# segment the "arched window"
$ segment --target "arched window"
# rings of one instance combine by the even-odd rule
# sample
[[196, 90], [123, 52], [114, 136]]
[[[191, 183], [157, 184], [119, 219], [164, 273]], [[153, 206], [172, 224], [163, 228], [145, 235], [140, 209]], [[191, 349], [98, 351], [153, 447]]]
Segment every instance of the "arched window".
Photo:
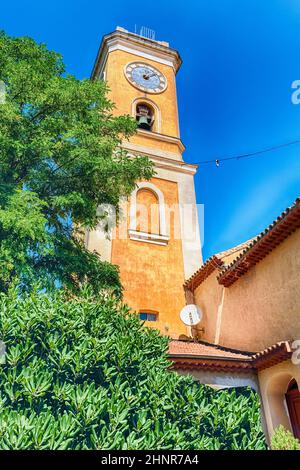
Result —
[[149, 182], [138, 183], [138, 186], [131, 195], [130, 216], [129, 237], [133, 240], [144, 241], [161, 245], [167, 245], [169, 238], [166, 228], [166, 221], [164, 197], [162, 192], [153, 184]]
[[136, 230], [147, 233], [160, 234], [159, 206], [159, 201], [157, 195], [151, 190], [147, 188], [138, 189], [137, 196], [136, 221]]

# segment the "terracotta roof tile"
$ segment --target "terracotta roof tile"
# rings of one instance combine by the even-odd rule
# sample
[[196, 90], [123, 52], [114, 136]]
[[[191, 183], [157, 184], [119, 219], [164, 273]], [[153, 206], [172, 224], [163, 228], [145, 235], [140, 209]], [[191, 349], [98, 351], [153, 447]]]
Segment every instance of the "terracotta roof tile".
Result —
[[281, 341], [267, 348], [262, 351], [258, 352], [253, 355], [253, 361], [257, 369], [260, 370], [287, 359], [292, 355], [292, 350], [289, 341]]
[[229, 371], [232, 370], [236, 371], [255, 370], [261, 370], [279, 363], [291, 357], [292, 351], [289, 342], [285, 341], [277, 343], [262, 351], [254, 353], [227, 348], [209, 343], [188, 341], [172, 340], [169, 345], [169, 356], [173, 363], [173, 368], [178, 369], [188, 369]]
[[246, 248], [250, 245], [250, 243], [256, 238], [254, 237], [242, 243], [224, 251], [220, 252], [215, 255], [216, 256], [220, 259], [223, 259], [229, 256]]
[[185, 282], [184, 286], [189, 289], [193, 290], [199, 286], [215, 269], [221, 269], [227, 257], [231, 256], [235, 253], [240, 251], [245, 248], [249, 246], [253, 239], [251, 239], [234, 247], [224, 251], [212, 256]]
[[295, 201], [294, 205], [288, 208], [267, 228], [254, 239], [251, 242], [248, 247], [245, 248], [242, 253], [229, 264], [229, 266], [224, 267], [217, 279], [219, 283], [227, 287], [231, 285], [243, 275], [252, 267], [264, 258], [281, 243], [296, 230], [300, 227], [300, 197]]
[[[300, 227], [300, 198], [297, 198], [293, 206], [286, 209], [276, 220], [257, 236], [241, 244], [212, 256], [185, 282], [184, 287], [192, 291], [194, 291], [216, 268], [221, 272], [217, 278], [219, 283], [227, 287], [231, 285], [240, 277], [244, 274], [253, 266], [259, 262], [296, 230]], [[231, 257], [237, 252], [241, 252], [226, 266], [226, 258]]]
[[252, 357], [252, 353], [249, 353], [236, 350], [229, 349], [203, 342], [199, 342], [174, 340], [170, 342], [169, 353], [171, 356], [184, 354], [185, 355], [197, 356], [218, 357], [242, 359], [248, 359]]
[[215, 255], [213, 255], [185, 282], [184, 286], [192, 291], [202, 283], [214, 270], [223, 266], [223, 261], [220, 259]]

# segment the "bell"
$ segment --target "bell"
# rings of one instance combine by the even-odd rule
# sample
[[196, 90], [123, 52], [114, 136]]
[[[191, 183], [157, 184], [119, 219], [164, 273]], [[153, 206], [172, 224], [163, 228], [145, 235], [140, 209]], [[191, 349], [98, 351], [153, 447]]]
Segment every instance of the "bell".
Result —
[[142, 115], [138, 117], [138, 127], [147, 130], [151, 130], [151, 125], [149, 123], [149, 118], [146, 116]]

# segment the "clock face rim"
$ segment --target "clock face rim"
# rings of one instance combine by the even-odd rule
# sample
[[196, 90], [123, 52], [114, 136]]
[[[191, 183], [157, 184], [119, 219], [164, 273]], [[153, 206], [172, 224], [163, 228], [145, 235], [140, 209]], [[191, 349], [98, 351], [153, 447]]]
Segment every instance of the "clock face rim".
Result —
[[[134, 61], [127, 63], [124, 67], [124, 74], [128, 82], [133, 86], [139, 90], [150, 94], [158, 94], [163, 93], [166, 89], [168, 85], [166, 76], [159, 70], [155, 67], [145, 62], [139, 61]], [[144, 87], [145, 86], [140, 85], [131, 79], [128, 75], [127, 70], [129, 66], [134, 65], [132, 64], [136, 64], [142, 67], [147, 67], [151, 69], [164, 78], [164, 87], [158, 91], [155, 90], [157, 89], [152, 89]]]

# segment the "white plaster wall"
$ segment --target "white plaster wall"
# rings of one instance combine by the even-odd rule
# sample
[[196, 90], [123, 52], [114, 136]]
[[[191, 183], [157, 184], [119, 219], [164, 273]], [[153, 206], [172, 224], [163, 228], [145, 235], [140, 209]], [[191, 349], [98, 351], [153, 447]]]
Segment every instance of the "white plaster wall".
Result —
[[[180, 212], [181, 230], [181, 234], [185, 277], [187, 279], [202, 265], [202, 256], [200, 236], [199, 223], [197, 210], [194, 183], [194, 175], [189, 173], [181, 172], [171, 169], [157, 167], [156, 170], [156, 177], [172, 181], [177, 182], [178, 188], [179, 203], [182, 209]], [[192, 207], [192, 212], [187, 208]]]
[[112, 262], [111, 261], [112, 242], [102, 230], [98, 229], [94, 230], [88, 230], [86, 234], [86, 248], [92, 252], [97, 252], [100, 256], [102, 261]]
[[248, 386], [255, 390], [255, 391], [259, 393], [259, 388], [257, 376], [253, 372], [245, 373], [221, 372], [201, 370], [194, 370], [176, 369], [177, 372], [182, 375], [190, 375], [202, 384], [216, 386], [216, 388], [224, 388], [241, 387]]

